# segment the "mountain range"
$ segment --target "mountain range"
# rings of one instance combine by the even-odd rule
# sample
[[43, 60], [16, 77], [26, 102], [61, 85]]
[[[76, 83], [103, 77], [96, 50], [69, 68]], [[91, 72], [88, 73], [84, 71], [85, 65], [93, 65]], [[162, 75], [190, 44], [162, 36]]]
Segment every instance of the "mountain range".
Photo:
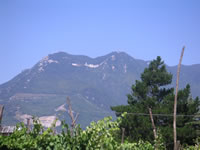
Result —
[[[131, 85], [135, 83], [135, 80], [140, 80], [140, 75], [143, 71], [145, 67], [148, 67], [149, 61], [140, 60], [132, 57], [124, 52], [113, 52], [104, 56], [93, 58], [81, 55], [73, 55], [63, 52], [60, 52], [52, 54], [45, 57], [37, 63], [31, 68], [25, 70], [9, 81], [0, 85], [0, 104], [5, 105], [3, 124], [7, 124], [11, 125], [21, 121], [25, 122], [27, 117], [35, 116], [39, 117], [42, 123], [47, 126], [56, 118], [70, 122], [70, 118], [67, 114], [66, 96], [71, 99], [72, 107], [74, 113], [80, 113], [77, 121], [83, 128], [92, 121], [98, 120], [106, 116], [114, 116], [114, 113], [110, 111], [110, 106], [113, 106], [127, 103], [126, 95], [131, 92]], [[200, 96], [200, 64], [195, 65], [181, 66], [180, 81], [180, 88], [184, 88], [188, 82], [191, 85], [192, 97]], [[175, 86], [176, 74], [177, 66], [167, 66], [167, 70], [173, 74], [173, 83], [169, 86]], [[57, 125], [60, 125], [59, 120]]]

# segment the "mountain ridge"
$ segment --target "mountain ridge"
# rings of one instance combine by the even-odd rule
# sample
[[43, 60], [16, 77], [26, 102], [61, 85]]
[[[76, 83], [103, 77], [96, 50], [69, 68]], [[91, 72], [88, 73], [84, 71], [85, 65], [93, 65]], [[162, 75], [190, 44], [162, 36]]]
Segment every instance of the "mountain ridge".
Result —
[[[59, 106], [65, 106], [66, 102], [66, 97], [70, 96], [75, 111], [79, 112], [83, 112], [79, 119], [80, 123], [84, 126], [88, 125], [89, 122], [93, 120], [98, 120], [107, 115], [115, 116], [110, 110], [110, 106], [124, 104], [128, 103], [127, 102], [126, 94], [130, 93], [131, 86], [135, 81], [140, 79], [140, 75], [143, 71], [145, 67], [147, 67], [149, 62], [134, 58], [124, 52], [112, 52], [106, 55], [93, 58], [82, 55], [73, 55], [63, 52], [59, 52], [52, 54], [50, 54], [39, 61], [31, 68], [25, 70], [6, 83], [0, 85], [0, 104], [4, 104], [7, 110], [5, 115], [8, 119], [4, 120], [5, 124], [19, 122], [19, 115], [24, 116], [32, 114], [38, 116], [50, 116], [55, 115], [58, 117], [59, 112], [55, 111]], [[193, 96], [199, 96], [200, 90], [199, 91], [200, 81], [198, 77], [200, 74], [200, 65], [186, 66], [182, 65], [180, 79], [180, 87], [182, 88], [189, 82], [191, 85]], [[174, 75], [173, 80], [173, 84], [170, 86], [175, 86], [175, 75], [177, 66], [171, 67], [167, 65], [167, 69]], [[61, 116], [61, 120], [66, 115], [66, 111]], [[16, 119], [16, 111], [18, 115], [18, 119]], [[84, 112], [83, 109], [87, 109]], [[90, 113], [95, 112], [97, 113]]]

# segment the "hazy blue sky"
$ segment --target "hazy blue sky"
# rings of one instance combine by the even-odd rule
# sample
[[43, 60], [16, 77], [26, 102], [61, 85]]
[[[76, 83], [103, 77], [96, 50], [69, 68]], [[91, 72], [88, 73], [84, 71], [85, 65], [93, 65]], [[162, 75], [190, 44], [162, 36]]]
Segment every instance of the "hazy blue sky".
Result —
[[24, 69], [31, 67], [43, 57], [51, 53], [59, 51], [64, 51], [73, 54], [83, 54], [91, 57], [95, 57], [107, 54], [113, 51], [123, 51], [137, 59], [150, 60], [154, 59], [159, 54], [168, 65], [177, 65], [182, 47], [185, 45], [186, 49], [182, 64], [193, 64], [200, 63], [200, 0], [0, 0], [0, 68], [1, 72], [0, 79], [0, 83], [7, 81], [19, 73]]

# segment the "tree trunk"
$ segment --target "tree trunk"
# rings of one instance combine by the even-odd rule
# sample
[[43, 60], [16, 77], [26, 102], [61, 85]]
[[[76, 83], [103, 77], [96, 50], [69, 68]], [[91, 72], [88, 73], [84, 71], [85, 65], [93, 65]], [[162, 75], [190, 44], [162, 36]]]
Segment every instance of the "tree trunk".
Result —
[[155, 141], [157, 137], [156, 128], [154, 122], [151, 108], [149, 108], [150, 119], [151, 119], [153, 131]]

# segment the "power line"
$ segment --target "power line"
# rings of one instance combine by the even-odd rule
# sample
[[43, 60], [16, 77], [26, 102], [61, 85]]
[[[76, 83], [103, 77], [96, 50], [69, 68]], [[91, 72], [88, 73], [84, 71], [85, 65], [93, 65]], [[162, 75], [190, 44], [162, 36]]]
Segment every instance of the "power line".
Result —
[[[178, 114], [175, 116], [182, 117], [200, 117], [200, 114], [194, 115], [186, 115]], [[141, 116], [149, 116], [149, 114], [147, 113], [126, 113], [129, 114]], [[169, 115], [169, 117], [173, 117], [173, 114], [151, 114], [154, 116], [164, 116], [168, 117]], [[125, 112], [116, 112], [116, 114], [122, 114]]]
[[[97, 111], [91, 111], [93, 112], [89, 111], [78, 111], [79, 113], [83, 112], [82, 113], [86, 112], [85, 113], [87, 112], [90, 113], [105, 114], [113, 114], [111, 115], [118, 114], [119, 115], [125, 113], [123, 112], [111, 112], [101, 111], [103, 112]], [[200, 114], [192, 115], [177, 114], [176, 116], [179, 117], [200, 117]], [[143, 116], [149, 116], [149, 114], [147, 113], [129, 113], [127, 112], [128, 115], [132, 115]], [[169, 117], [173, 117], [173, 114], [151, 114], [154, 116], [160, 116]]]

